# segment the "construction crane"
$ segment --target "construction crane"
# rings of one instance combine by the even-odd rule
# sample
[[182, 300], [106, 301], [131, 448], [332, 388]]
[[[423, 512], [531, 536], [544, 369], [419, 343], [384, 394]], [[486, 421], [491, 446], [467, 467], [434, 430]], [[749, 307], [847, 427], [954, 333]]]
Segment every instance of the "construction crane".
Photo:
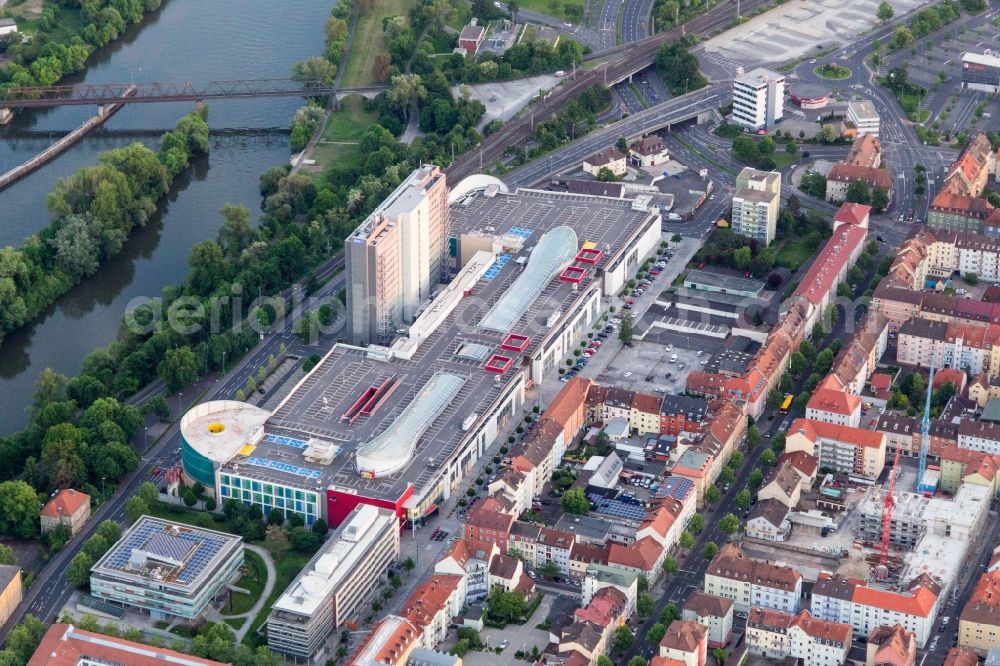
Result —
[[[891, 532], [891, 523], [892, 515], [895, 504], [894, 491], [901, 451], [901, 447], [897, 447], [892, 468], [890, 472], [884, 501], [881, 524], [880, 564], [887, 567]], [[924, 476], [927, 464], [927, 456], [929, 451], [930, 409], [934, 372], [934, 359], [932, 358], [923, 418], [921, 424], [921, 439], [917, 485], [918, 492], [924, 490]]]
[[932, 356], [923, 417], [921, 424], [921, 444], [919, 456], [919, 464], [917, 482], [917, 492], [924, 492], [929, 490], [933, 493], [934, 487], [929, 488], [925, 484], [925, 477], [927, 466], [927, 458], [929, 451], [930, 433], [930, 414], [931, 400], [935, 368], [934, 360]]

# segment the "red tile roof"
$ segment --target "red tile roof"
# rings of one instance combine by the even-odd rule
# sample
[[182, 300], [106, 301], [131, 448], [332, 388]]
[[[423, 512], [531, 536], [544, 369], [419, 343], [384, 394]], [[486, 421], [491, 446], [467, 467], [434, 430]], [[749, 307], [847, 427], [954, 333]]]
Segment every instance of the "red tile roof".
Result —
[[797, 418], [789, 428], [789, 433], [795, 433], [801, 431], [811, 440], [815, 442], [817, 438], [820, 438], [872, 448], [880, 448], [885, 440], [882, 433], [849, 426], [844, 426], [803, 418]]
[[663, 550], [662, 546], [651, 537], [646, 537], [627, 547], [617, 543], [612, 543], [609, 548], [608, 565], [617, 565], [648, 572], [653, 570]]
[[807, 410], [810, 409], [833, 413], [845, 416], [850, 416], [859, 410], [861, 405], [861, 398], [856, 395], [830, 389], [817, 389], [812, 396], [807, 404]]
[[446, 607], [447, 601], [460, 585], [461, 577], [452, 575], [440, 574], [434, 574], [426, 581], [418, 586], [411, 594], [404, 605], [401, 615], [415, 625], [422, 628], [430, 625], [436, 615]]
[[131, 666], [161, 666], [169, 660], [178, 666], [224, 666], [221, 662], [195, 657], [172, 650], [159, 647], [155, 648], [147, 645], [79, 629], [67, 624], [55, 624], [48, 628], [39, 645], [28, 662], [28, 666], [75, 666], [85, 657], [107, 663], [122, 663]]
[[790, 464], [793, 468], [809, 478], [813, 478], [818, 468], [818, 458], [803, 451], [790, 452], [785, 453], [777, 460], [776, 465], [780, 467], [786, 463]]
[[805, 298], [817, 307], [833, 291], [835, 281], [843, 271], [852, 254], [865, 240], [867, 231], [861, 227], [853, 225], [842, 225], [827, 242], [811, 265], [794, 293]]
[[852, 597], [853, 603], [920, 617], [929, 618], [933, 609], [937, 596], [932, 590], [922, 585], [908, 592], [897, 592], [878, 589], [866, 586], [859, 586], [855, 588]]
[[871, 207], [863, 204], [845, 202], [840, 207], [833, 217], [834, 228], [838, 227], [838, 223], [846, 223], [856, 225], [863, 225], [870, 215]]
[[660, 642], [661, 647], [687, 653], [695, 653], [701, 644], [707, 637], [707, 627], [693, 621], [683, 620], [673, 620]]
[[545, 414], [564, 428], [571, 421], [578, 410], [584, 409], [587, 399], [587, 395], [592, 384], [590, 380], [577, 376], [568, 381], [545, 410]]
[[90, 495], [74, 489], [63, 489], [41, 509], [40, 515], [53, 518], [58, 518], [61, 516], [71, 516], [84, 505], [90, 503]]

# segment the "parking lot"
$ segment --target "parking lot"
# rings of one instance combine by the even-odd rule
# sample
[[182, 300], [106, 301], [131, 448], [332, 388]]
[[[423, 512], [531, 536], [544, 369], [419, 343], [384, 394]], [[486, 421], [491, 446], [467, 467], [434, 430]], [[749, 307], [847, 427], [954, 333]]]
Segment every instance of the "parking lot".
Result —
[[[531, 651], [535, 645], [541, 652], [549, 642], [548, 632], [536, 628], [536, 625], [541, 624], [550, 614], [555, 595], [546, 594], [539, 606], [524, 625], [509, 624], [503, 629], [485, 627], [480, 635], [481, 640], [490, 648], [498, 647], [506, 640], [507, 646], [500, 655], [490, 652], [469, 651], [462, 659], [463, 663], [469, 666], [493, 666], [499, 663], [517, 663], [513, 653], [520, 650]], [[449, 632], [449, 637], [439, 649], [446, 651], [454, 645], [456, 637], [455, 633]], [[575, 600], [576, 605], [580, 602]]]
[[706, 364], [711, 354], [695, 347], [685, 347], [687, 336], [679, 334], [678, 344], [668, 343], [669, 346], [649, 341], [636, 342], [631, 348], [623, 347], [597, 378], [603, 382], [646, 393], [657, 392], [675, 394], [682, 393], [685, 389], [687, 373], [694, 369], [701, 369], [703, 360]]

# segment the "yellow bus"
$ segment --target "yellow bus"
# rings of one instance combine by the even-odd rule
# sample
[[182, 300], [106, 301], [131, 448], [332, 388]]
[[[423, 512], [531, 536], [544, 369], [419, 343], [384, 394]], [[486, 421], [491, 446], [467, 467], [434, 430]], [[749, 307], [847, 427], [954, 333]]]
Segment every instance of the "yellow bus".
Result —
[[794, 394], [787, 394], [784, 399], [780, 407], [780, 412], [783, 414], [787, 414], [794, 399]]

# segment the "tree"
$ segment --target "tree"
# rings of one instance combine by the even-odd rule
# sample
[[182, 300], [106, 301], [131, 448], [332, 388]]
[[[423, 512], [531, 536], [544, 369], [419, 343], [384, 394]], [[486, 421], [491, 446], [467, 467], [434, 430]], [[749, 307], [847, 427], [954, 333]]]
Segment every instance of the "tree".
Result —
[[715, 484], [711, 484], [705, 491], [704, 500], [710, 504], [715, 504], [719, 502], [721, 498], [721, 492]]
[[655, 646], [659, 644], [666, 632], [666, 625], [660, 622], [657, 622], [650, 627], [646, 634], [646, 641], [648, 645]]
[[894, 15], [894, 11], [891, 5], [884, 0], [878, 5], [876, 16], [883, 25], [890, 20]]
[[619, 136], [616, 142], [616, 146], [619, 151], [627, 156], [629, 155], [629, 150], [627, 142], [624, 136]]
[[626, 311], [623, 315], [619, 330], [619, 337], [623, 344], [627, 345], [631, 345], [633, 334], [633, 323], [631, 313]]
[[149, 506], [153, 506], [159, 499], [159, 492], [155, 485], [151, 482], [145, 480], [137, 489], [135, 495], [140, 498]]
[[193, 508], [198, 502], [198, 498], [195, 494], [190, 488], [186, 488], [181, 494], [182, 496], [181, 498], [184, 504], [189, 508]]
[[783, 398], [782, 394], [776, 389], [771, 389], [768, 394], [766, 401], [766, 405], [768, 409], [774, 410], [779, 408], [782, 402]]
[[760, 468], [754, 468], [751, 472], [748, 478], [748, 486], [753, 490], [757, 490], [762, 485], [763, 479], [763, 474]]
[[0, 483], [0, 533], [10, 535], [22, 539], [32, 538], [37, 532], [38, 516], [41, 509], [41, 504], [35, 491], [26, 481], [13, 480]]
[[551, 560], [547, 560], [538, 570], [539, 574], [543, 576], [543, 578], [551, 580], [560, 574], [560, 570], [558, 564]]
[[635, 655], [627, 662], [627, 666], [647, 666], [647, 662], [645, 658], [639, 655]]
[[679, 569], [679, 565], [675, 557], [667, 554], [661, 566], [664, 572], [669, 576], [671, 576], [677, 573]]
[[750, 448], [755, 448], [761, 443], [761, 434], [757, 425], [753, 424], [748, 427], [747, 432], [747, 441]]
[[313, 524], [311, 528], [314, 533], [321, 538], [325, 538], [326, 535], [329, 529], [327, 524], [325, 520], [319, 517]]
[[488, 598], [488, 609], [489, 614], [493, 619], [504, 622], [513, 622], [519, 620], [526, 612], [527, 605], [523, 594], [516, 591], [506, 591], [502, 588], [498, 587], [491, 592]]
[[890, 203], [890, 197], [887, 188], [883, 187], [876, 187], [872, 189], [871, 204], [876, 212], [884, 212]]
[[871, 203], [871, 195], [868, 183], [863, 180], [856, 180], [849, 184], [845, 197], [846, 201], [866, 205]]
[[792, 354], [790, 360], [790, 364], [789, 368], [793, 375], [797, 375], [805, 369], [806, 365], [806, 360], [803, 354], [797, 351]]
[[568, 513], [579, 515], [586, 515], [590, 509], [589, 502], [582, 488], [576, 488], [565, 491], [561, 498], [561, 503], [564, 510]]
[[695, 534], [699, 534], [704, 528], [705, 524], [705, 520], [702, 514], [696, 513], [691, 519], [688, 525], [688, 529]]
[[601, 166], [598, 170], [597, 176], [596, 177], [598, 181], [603, 182], [617, 182], [619, 178], [611, 169], [605, 166]]
[[725, 466], [722, 470], [719, 475], [718, 479], [718, 483], [723, 485], [724, 487], [732, 484], [735, 480], [735, 473], [730, 466]]
[[137, 521], [140, 517], [149, 513], [149, 507], [144, 500], [137, 496], [133, 496], [125, 503], [125, 508], [126, 524], [131, 525]]
[[0, 545], [0, 564], [14, 566], [16, 563], [13, 551], [9, 546], [4, 545]]
[[162, 360], [157, 368], [158, 374], [164, 381], [169, 392], [176, 392], [195, 381], [198, 376], [198, 360], [194, 352], [186, 347], [179, 347], [166, 351]]
[[652, 598], [646, 591], [638, 596], [637, 603], [637, 611], [642, 618], [648, 617], [652, 612], [654, 603]]
[[747, 245], [734, 251], [732, 256], [735, 266], [740, 270], [745, 270], [749, 268], [752, 257], [751, 249]]
[[718, 546], [713, 542], [708, 542], [703, 549], [701, 554], [704, 560], [709, 561], [713, 559], [717, 555], [718, 551]]
[[725, 662], [729, 655], [729, 653], [726, 649], [721, 647], [716, 647], [712, 652], [714, 658], [716, 659], [718, 666], [723, 666]]
[[428, 97], [428, 92], [420, 76], [416, 74], [402, 74], [391, 77], [391, 87], [387, 95], [390, 102], [398, 106], [403, 110], [404, 118], [408, 122], [410, 115], [410, 110], [416, 107], [420, 101]]
[[605, 655], [600, 655], [597, 662], [597, 666], [614, 666], [614, 662], [610, 658]]
[[412, 558], [408, 557], [402, 563], [405, 570], [409, 572], [415, 568], [415, 563]]
[[978, 284], [978, 274], [974, 272], [968, 272], [964, 274], [964, 280], [970, 285], [974, 285]]
[[694, 544], [694, 537], [689, 531], [685, 530], [681, 535], [679, 540], [679, 544], [682, 548], [686, 549], [690, 549]]
[[93, 559], [85, 552], [81, 551], [72, 559], [65, 573], [66, 580], [75, 586], [82, 589], [88, 586], [90, 581], [91, 569], [94, 563]]
[[734, 513], [728, 513], [719, 520], [719, 528], [722, 533], [728, 536], [736, 532], [739, 528], [739, 519]]
[[668, 602], [662, 611], [658, 622], [666, 627], [669, 627], [671, 623], [681, 617], [681, 613], [676, 603], [672, 602]]
[[622, 625], [615, 630], [614, 637], [615, 637], [614, 644], [616, 650], [623, 653], [631, 649], [634, 643], [634, 635], [631, 630], [627, 625]]
[[332, 85], [336, 77], [337, 71], [337, 66], [324, 58], [317, 55], [306, 60], [295, 63], [292, 67], [292, 79], [297, 82], [303, 85], [319, 83], [324, 86], [328, 86]]
[[265, 547], [273, 556], [277, 557], [286, 552], [289, 548], [289, 541], [284, 529], [277, 525], [271, 525], [266, 529], [265, 543]]
[[743, 489], [734, 497], [734, 506], [739, 509], [745, 511], [751, 506], [752, 498], [749, 490]]

